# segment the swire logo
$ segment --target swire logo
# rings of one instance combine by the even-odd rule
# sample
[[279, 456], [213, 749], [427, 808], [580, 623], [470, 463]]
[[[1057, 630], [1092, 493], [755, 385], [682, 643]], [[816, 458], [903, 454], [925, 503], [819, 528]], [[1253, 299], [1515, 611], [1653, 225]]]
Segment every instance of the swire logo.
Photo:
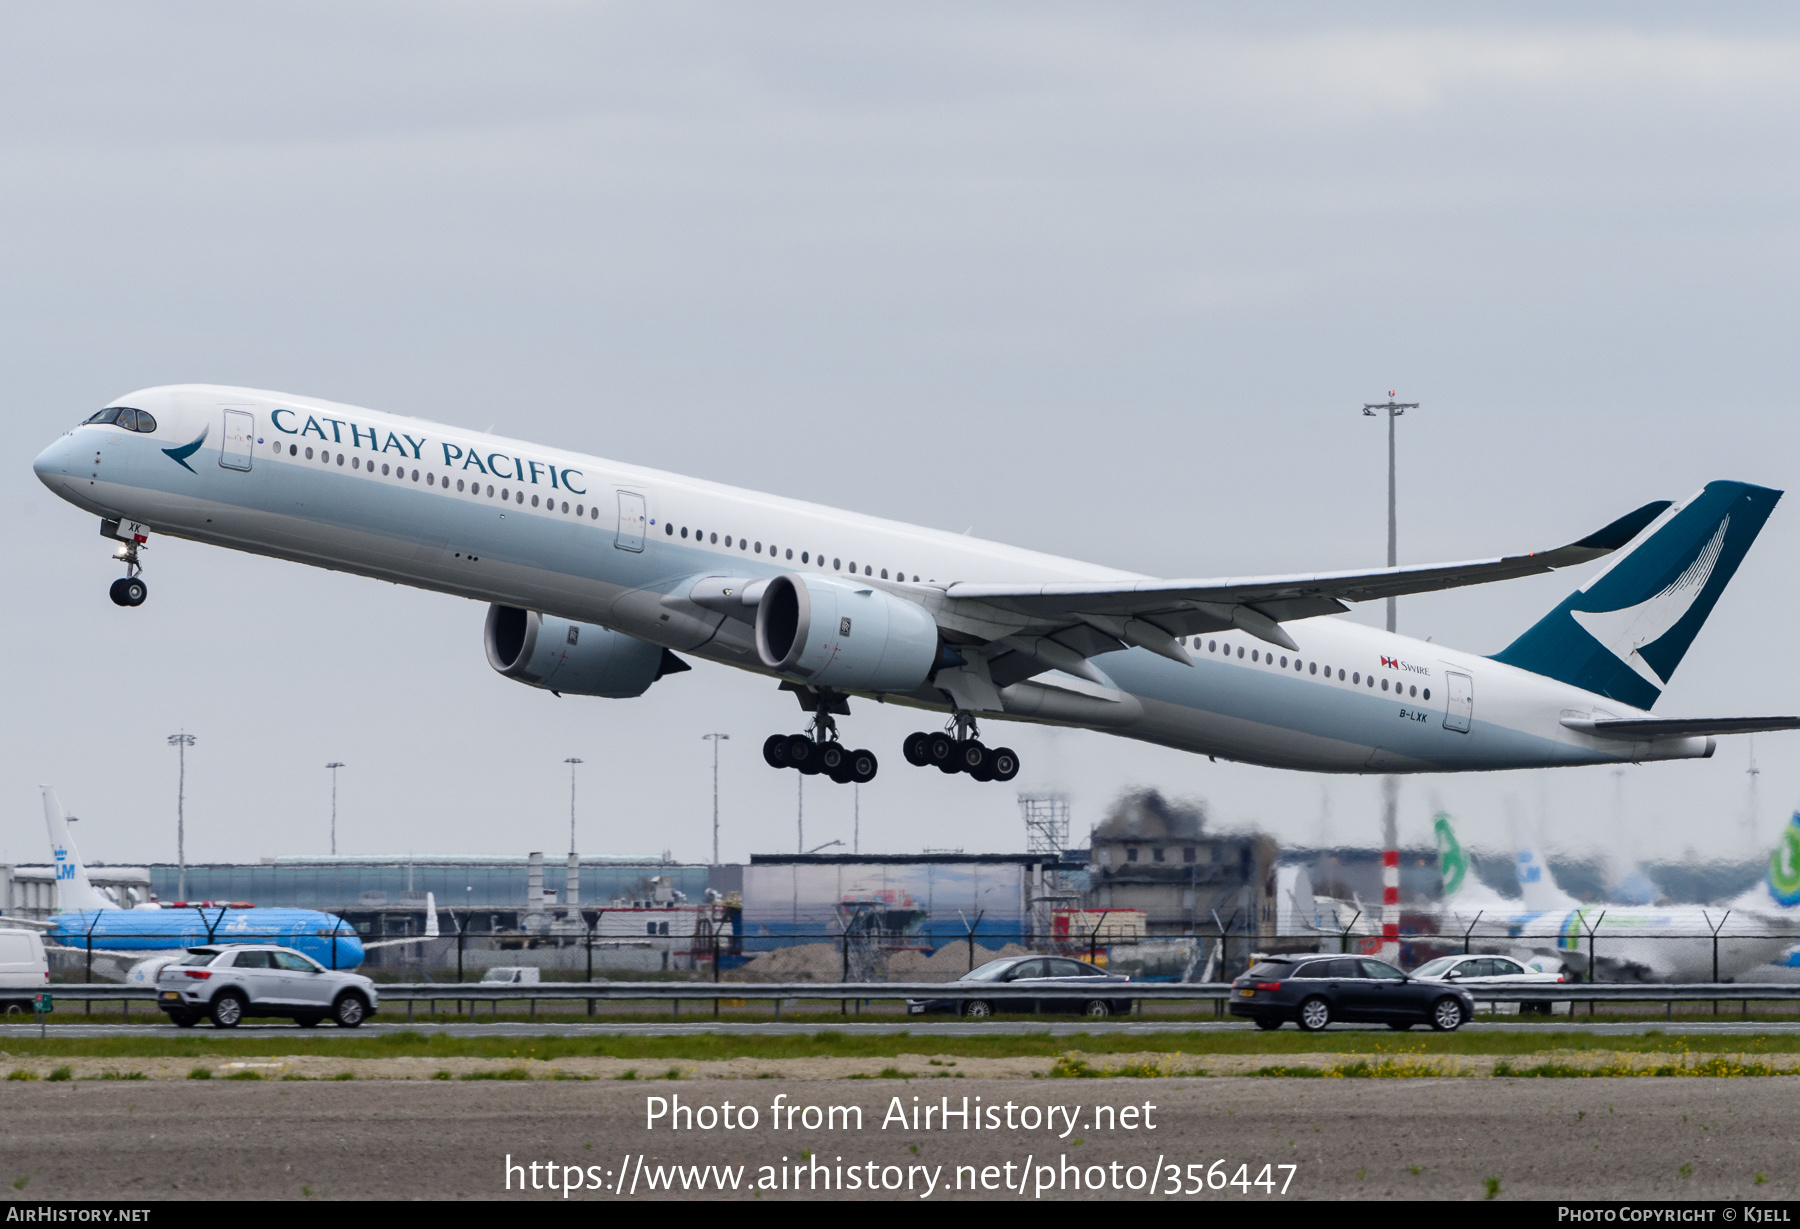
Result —
[[1400, 664], [1398, 660], [1385, 656], [1381, 656], [1381, 662], [1382, 666], [1396, 669], [1400, 668]]
[[1429, 668], [1408, 663], [1398, 659], [1389, 657], [1381, 654], [1380, 659], [1382, 667], [1428, 676], [1432, 673]]

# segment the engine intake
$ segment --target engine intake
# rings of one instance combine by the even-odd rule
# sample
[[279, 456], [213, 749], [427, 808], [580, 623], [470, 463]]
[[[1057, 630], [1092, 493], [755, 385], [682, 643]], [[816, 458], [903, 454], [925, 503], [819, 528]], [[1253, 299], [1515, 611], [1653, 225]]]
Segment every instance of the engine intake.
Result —
[[782, 674], [796, 676], [814, 685], [873, 692], [909, 692], [925, 684], [938, 659], [939, 636], [935, 621], [922, 606], [879, 589], [816, 574], [786, 573], [769, 581], [758, 604], [755, 626], [758, 655], [765, 667]]
[[560, 694], [623, 698], [637, 697], [662, 676], [692, 668], [666, 649], [623, 633], [518, 608], [491, 604], [484, 628], [484, 646], [490, 666], [505, 677]]

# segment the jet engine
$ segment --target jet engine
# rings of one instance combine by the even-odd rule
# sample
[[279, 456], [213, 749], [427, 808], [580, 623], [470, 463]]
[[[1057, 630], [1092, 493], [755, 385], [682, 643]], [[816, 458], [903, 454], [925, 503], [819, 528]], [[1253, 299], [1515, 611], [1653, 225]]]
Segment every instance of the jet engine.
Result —
[[911, 692], [926, 682], [939, 658], [939, 636], [934, 618], [919, 604], [857, 582], [807, 573], [786, 573], [770, 580], [758, 603], [755, 624], [757, 650], [762, 663], [772, 671], [805, 679], [809, 684], [866, 692]]
[[663, 675], [692, 668], [669, 651], [651, 643], [595, 625], [587, 625], [510, 606], [491, 604], [484, 629], [484, 645], [490, 665], [505, 677], [560, 694], [621, 698], [638, 697]]

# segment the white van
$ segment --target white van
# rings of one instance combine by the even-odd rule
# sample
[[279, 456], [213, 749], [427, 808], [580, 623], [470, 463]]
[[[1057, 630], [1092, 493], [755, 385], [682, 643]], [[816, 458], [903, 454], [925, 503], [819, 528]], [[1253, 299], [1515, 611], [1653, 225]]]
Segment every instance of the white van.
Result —
[[16, 1009], [26, 1013], [32, 1012], [32, 996], [46, 990], [49, 979], [48, 966], [42, 939], [35, 931], [0, 929], [0, 1014]]
[[522, 984], [540, 984], [540, 969], [536, 967], [496, 966], [488, 969], [481, 980], [485, 984], [501, 983]]

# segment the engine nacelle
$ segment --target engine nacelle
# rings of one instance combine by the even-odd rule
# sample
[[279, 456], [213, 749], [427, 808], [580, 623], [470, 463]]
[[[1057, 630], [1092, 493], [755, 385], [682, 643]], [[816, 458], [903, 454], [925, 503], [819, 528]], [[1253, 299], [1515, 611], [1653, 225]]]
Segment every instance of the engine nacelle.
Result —
[[786, 573], [769, 581], [758, 604], [755, 626], [758, 655], [765, 666], [779, 673], [797, 676], [814, 685], [873, 692], [910, 692], [925, 683], [938, 660], [939, 637], [934, 618], [921, 606], [880, 589], [817, 574]]
[[505, 677], [557, 693], [612, 698], [631, 698], [643, 694], [651, 684], [665, 674], [691, 668], [660, 646], [605, 628], [498, 604], [490, 606], [484, 630], [484, 645], [490, 665]]

